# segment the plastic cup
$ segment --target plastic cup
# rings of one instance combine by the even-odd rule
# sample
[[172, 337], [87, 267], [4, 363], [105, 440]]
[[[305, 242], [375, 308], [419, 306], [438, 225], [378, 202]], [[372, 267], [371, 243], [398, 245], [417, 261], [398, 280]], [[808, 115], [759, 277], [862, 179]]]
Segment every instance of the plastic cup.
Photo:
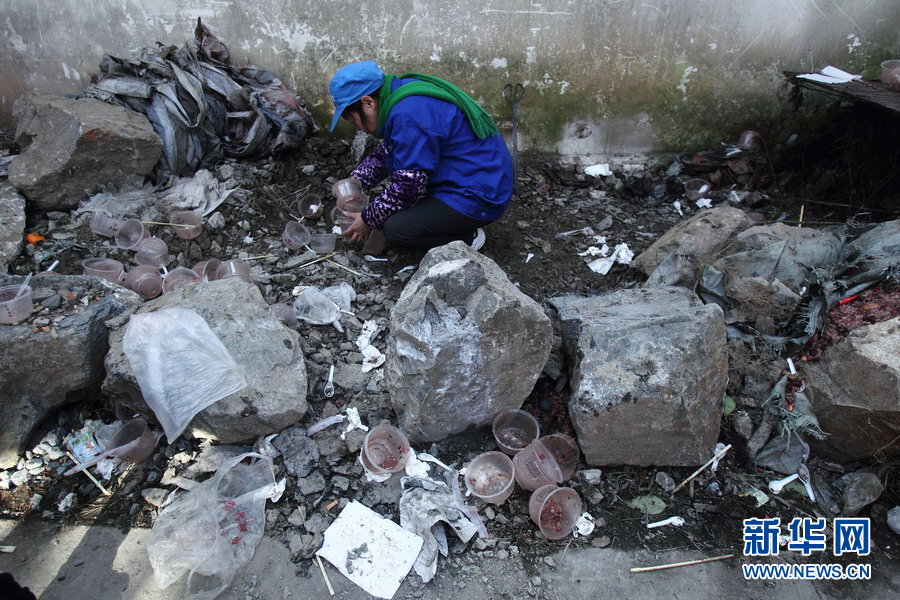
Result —
[[229, 260], [221, 263], [216, 269], [216, 279], [224, 279], [232, 277], [238, 277], [249, 283], [251, 280], [251, 272], [249, 264], [243, 262], [239, 260]]
[[539, 528], [543, 536], [551, 540], [559, 540], [571, 534], [582, 510], [582, 502], [580, 496], [574, 489], [566, 487], [558, 487], [554, 485], [545, 485], [534, 491], [529, 499], [529, 513], [532, 520]]
[[269, 306], [269, 312], [283, 324], [290, 328], [295, 328], [300, 324], [294, 312], [291, 304], [285, 303], [276, 303]]
[[135, 262], [140, 265], [150, 265], [158, 267], [166, 264], [169, 259], [167, 243], [158, 237], [147, 237], [140, 242], [137, 247], [134, 258]]
[[580, 448], [576, 441], [569, 435], [562, 433], [558, 433], [545, 436], [539, 438], [540, 442], [550, 451], [557, 463], [563, 476], [563, 481], [570, 479], [574, 476], [580, 455]]
[[202, 231], [202, 215], [196, 211], [178, 211], [170, 213], [169, 222], [173, 224], [172, 228], [177, 236], [182, 239], [191, 240], [199, 236]]
[[499, 448], [508, 455], [514, 455], [540, 436], [540, 428], [536, 419], [528, 412], [518, 409], [508, 409], [498, 414], [494, 419], [492, 428], [494, 437]]
[[125, 277], [124, 282], [127, 287], [138, 294], [145, 299], [151, 299], [157, 297], [162, 291], [162, 277], [157, 267], [150, 265], [139, 265], [129, 270]]
[[32, 288], [26, 284], [23, 291], [21, 284], [0, 287], [0, 324], [16, 324], [27, 318], [31, 314], [33, 307]]
[[698, 179], [690, 179], [684, 182], [685, 194], [689, 200], [694, 201], [701, 199], [711, 190], [711, 184], [705, 180], [697, 178]]
[[513, 457], [515, 468], [515, 477], [518, 484], [527, 491], [533, 491], [542, 486], [561, 483], [564, 479], [558, 464], [552, 454], [540, 440], [535, 440]]
[[315, 220], [322, 216], [324, 212], [325, 206], [321, 197], [316, 194], [307, 194], [298, 200], [298, 212], [302, 217]]
[[163, 293], [169, 293], [180, 287], [201, 281], [200, 276], [194, 271], [185, 267], [178, 267], [167, 273], [163, 279], [162, 289]]
[[761, 138], [758, 132], [749, 130], [747, 131], [743, 131], [740, 135], [737, 143], [737, 147], [746, 150], [761, 147]]
[[117, 260], [98, 257], [91, 257], [81, 261], [84, 274], [99, 277], [114, 282], [120, 282], [124, 269], [123, 264]]
[[361, 451], [361, 457], [364, 467], [371, 472], [377, 474], [386, 474], [398, 472], [404, 469], [411, 450], [408, 440], [402, 431], [388, 424], [381, 424], [371, 429], [366, 436]]
[[895, 90], [900, 90], [900, 60], [894, 59], [881, 62], [881, 66], [882, 70], [880, 76], [880, 81]]
[[336, 244], [337, 236], [333, 233], [327, 232], [329, 233], [319, 233], [311, 234], [309, 244], [310, 249], [317, 253], [322, 254], [328, 253], [334, 251]]
[[197, 262], [191, 269], [200, 277], [200, 281], [204, 282], [213, 281], [218, 278], [216, 271], [222, 262], [217, 259], [211, 259]]
[[117, 231], [121, 223], [120, 219], [98, 212], [93, 212], [90, 222], [90, 229], [96, 234], [108, 237], [115, 237]]
[[471, 494], [488, 503], [499, 505], [506, 501], [511, 494], [515, 486], [515, 468], [511, 459], [505, 453], [494, 451], [479, 454], [466, 468], [465, 485]]
[[336, 205], [330, 212], [330, 218], [333, 224], [339, 226], [342, 232], [347, 230], [348, 227], [353, 224], [354, 218], [346, 214]]
[[339, 209], [346, 213], [359, 213], [369, 205], [369, 199], [364, 193], [359, 195], [337, 200], [336, 205]]
[[302, 249], [309, 243], [311, 235], [305, 225], [297, 221], [289, 221], [285, 226], [282, 236], [282, 241], [290, 250], [298, 250]]
[[157, 445], [158, 437], [149, 430], [146, 420], [137, 417], [125, 423], [114, 435], [110, 442], [111, 448], [119, 448], [136, 441], [136, 445], [127, 451], [117, 455], [122, 459], [134, 463], [141, 462], [149, 457]]
[[136, 250], [142, 240], [149, 237], [149, 233], [146, 229], [141, 221], [136, 219], [127, 219], [120, 224], [115, 234], [115, 245], [121, 249], [130, 250]]
[[360, 182], [354, 178], [348, 178], [337, 181], [333, 185], [331, 191], [337, 201], [347, 200], [356, 197], [361, 197], [362, 193], [362, 187]]

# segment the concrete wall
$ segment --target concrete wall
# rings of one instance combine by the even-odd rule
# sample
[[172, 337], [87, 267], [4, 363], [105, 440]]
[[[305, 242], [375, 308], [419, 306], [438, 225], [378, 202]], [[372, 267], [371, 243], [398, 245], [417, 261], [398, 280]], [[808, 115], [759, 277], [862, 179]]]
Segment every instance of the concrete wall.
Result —
[[520, 148], [578, 156], [588, 162], [597, 154], [689, 149], [735, 139], [739, 131], [749, 128], [780, 135], [790, 118], [782, 87], [782, 70], [817, 70], [829, 64], [875, 77], [881, 60], [900, 57], [900, 0], [485, 0], [333, 0], [0, 0], [0, 125], [12, 126], [11, 104], [25, 90], [76, 94], [86, 87], [104, 53], [126, 58], [154, 42], [179, 45], [192, 37], [197, 16], [230, 48], [234, 64], [252, 63], [273, 71], [304, 98], [322, 126], [331, 114], [326, 85], [333, 72], [344, 63], [373, 58], [390, 72], [423, 71], [450, 79], [479, 99], [500, 122], [510, 118], [510, 104], [500, 95], [504, 84], [522, 82], [527, 90], [518, 107]]

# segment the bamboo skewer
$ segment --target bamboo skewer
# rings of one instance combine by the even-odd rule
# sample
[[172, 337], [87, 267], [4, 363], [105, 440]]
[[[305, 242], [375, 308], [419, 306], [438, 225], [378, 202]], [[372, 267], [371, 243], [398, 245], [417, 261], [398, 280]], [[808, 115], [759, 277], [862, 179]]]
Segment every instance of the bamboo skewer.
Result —
[[[82, 470], [82, 471], [101, 491], [104, 495], [109, 496], [113, 495], [86, 469]], [[82, 464], [68, 451], [66, 451], [66, 455], [74, 462], [76, 466]]]
[[321, 560], [320, 556], [316, 555], [316, 559], [319, 567], [324, 579], [329, 592], [332, 597], [335, 593], [333, 588], [327, 575]]
[[722, 457], [731, 449], [732, 445], [729, 444], [698, 469], [674, 489], [673, 488], [672, 494], [674, 494], [689, 482], [693, 480], [697, 476], [711, 464]]
[[688, 561], [667, 564], [648, 567], [641, 567], [631, 568], [629, 572], [636, 573], [655, 571], [687, 566], [697, 565], [731, 558], [735, 556], [734, 554], [730, 554], [720, 556]]

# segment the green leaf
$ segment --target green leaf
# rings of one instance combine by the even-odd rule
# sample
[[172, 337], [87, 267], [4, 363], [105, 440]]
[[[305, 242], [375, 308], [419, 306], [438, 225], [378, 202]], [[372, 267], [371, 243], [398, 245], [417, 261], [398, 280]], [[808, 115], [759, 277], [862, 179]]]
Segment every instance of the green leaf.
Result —
[[731, 396], [724, 396], [723, 401], [724, 411], [724, 415], [726, 416], [732, 413], [736, 408], [736, 404], [734, 400]]
[[641, 511], [649, 515], [656, 515], [661, 513], [665, 510], [666, 506], [665, 502], [656, 496], [644, 495], [635, 498], [628, 503], [630, 507]]

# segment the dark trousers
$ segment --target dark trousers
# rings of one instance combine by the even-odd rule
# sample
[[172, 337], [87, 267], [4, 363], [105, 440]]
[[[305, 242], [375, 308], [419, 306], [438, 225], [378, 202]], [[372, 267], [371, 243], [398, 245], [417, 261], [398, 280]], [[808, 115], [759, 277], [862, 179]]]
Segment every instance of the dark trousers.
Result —
[[403, 249], [425, 251], [458, 240], [470, 244], [474, 239], [477, 228], [486, 226], [489, 222], [474, 219], [458, 212], [437, 199], [429, 197], [414, 206], [391, 215], [383, 224], [383, 231], [387, 240], [392, 246]]

